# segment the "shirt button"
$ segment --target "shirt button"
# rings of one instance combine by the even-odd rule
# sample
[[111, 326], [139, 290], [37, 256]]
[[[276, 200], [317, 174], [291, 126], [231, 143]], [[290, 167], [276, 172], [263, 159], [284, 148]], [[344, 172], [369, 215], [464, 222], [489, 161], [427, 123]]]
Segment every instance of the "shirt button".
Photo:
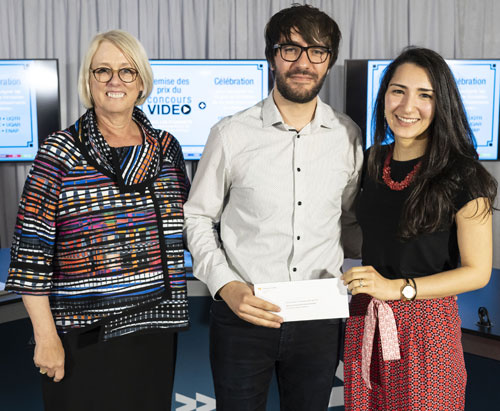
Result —
[[293, 267], [292, 271], [296, 272], [297, 270], [297, 268], [295, 267]]
[[297, 203], [299, 206], [303, 204], [302, 203], [301, 201], [297, 201], [299, 202]]
[[297, 138], [300, 138], [300, 135], [298, 133]]
[[301, 237], [299, 236], [297, 236], [297, 240], [300, 240]]
[[297, 171], [300, 172], [301, 170], [301, 168], [297, 168]]

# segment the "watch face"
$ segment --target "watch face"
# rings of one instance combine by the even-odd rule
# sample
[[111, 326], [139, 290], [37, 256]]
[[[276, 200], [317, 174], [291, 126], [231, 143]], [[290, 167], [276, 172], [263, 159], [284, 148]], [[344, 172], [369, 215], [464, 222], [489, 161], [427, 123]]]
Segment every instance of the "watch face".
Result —
[[402, 292], [403, 296], [408, 299], [410, 299], [414, 297], [415, 293], [415, 289], [410, 285], [406, 285], [403, 289]]

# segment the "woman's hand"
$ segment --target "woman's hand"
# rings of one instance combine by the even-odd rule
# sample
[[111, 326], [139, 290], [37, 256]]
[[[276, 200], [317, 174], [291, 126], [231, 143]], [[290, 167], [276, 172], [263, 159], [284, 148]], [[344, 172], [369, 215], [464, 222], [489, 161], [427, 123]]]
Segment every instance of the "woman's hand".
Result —
[[36, 367], [39, 367], [40, 373], [45, 374], [54, 379], [55, 382], [59, 382], [64, 376], [65, 353], [61, 340], [58, 335], [53, 318], [51, 313], [49, 300], [47, 296], [24, 295], [21, 297], [32, 322], [35, 340], [34, 363]]
[[364, 293], [381, 300], [399, 300], [401, 297], [401, 289], [404, 284], [404, 280], [400, 279], [394, 280], [387, 279], [380, 274], [371, 266], [359, 266], [357, 267], [353, 267], [343, 274], [341, 278], [353, 295]]
[[36, 339], [36, 344], [34, 352], [34, 357], [33, 359], [36, 367], [40, 368], [40, 373], [45, 374], [49, 377], [54, 379], [55, 383], [62, 380], [64, 376], [65, 352], [61, 341], [58, 335], [55, 335]]

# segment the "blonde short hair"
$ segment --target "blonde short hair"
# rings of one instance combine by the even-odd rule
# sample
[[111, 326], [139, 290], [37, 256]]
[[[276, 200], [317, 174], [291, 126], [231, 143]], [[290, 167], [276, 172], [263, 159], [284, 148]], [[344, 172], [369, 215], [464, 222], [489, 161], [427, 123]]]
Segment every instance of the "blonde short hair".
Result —
[[134, 68], [138, 70], [138, 75], [143, 84], [144, 89], [135, 103], [137, 105], [142, 105], [150, 95], [153, 85], [153, 73], [145, 50], [141, 43], [132, 35], [122, 30], [112, 30], [107, 32], [97, 34], [92, 40], [90, 44], [80, 67], [78, 86], [78, 90], [81, 101], [86, 108], [90, 108], [94, 106], [94, 102], [90, 90], [90, 69], [93, 57], [102, 42], [107, 41], [117, 47], [132, 64]]

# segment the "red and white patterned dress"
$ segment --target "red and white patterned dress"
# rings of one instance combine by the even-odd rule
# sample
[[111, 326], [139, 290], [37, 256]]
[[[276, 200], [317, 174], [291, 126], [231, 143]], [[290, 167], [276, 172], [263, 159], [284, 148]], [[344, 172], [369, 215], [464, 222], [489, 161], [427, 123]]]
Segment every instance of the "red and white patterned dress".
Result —
[[451, 297], [439, 299], [407, 301], [386, 301], [393, 310], [397, 328], [401, 360], [383, 361], [378, 328], [375, 333], [370, 371], [371, 391], [362, 379], [361, 366], [361, 351], [366, 309], [371, 299], [368, 295], [362, 294], [353, 297], [350, 307], [351, 315], [347, 322], [344, 353], [345, 403], [345, 410], [367, 411], [386, 410], [420, 410], [424, 411], [437, 410], [455, 411], [464, 409], [466, 373], [461, 342], [460, 320], [456, 301]]

